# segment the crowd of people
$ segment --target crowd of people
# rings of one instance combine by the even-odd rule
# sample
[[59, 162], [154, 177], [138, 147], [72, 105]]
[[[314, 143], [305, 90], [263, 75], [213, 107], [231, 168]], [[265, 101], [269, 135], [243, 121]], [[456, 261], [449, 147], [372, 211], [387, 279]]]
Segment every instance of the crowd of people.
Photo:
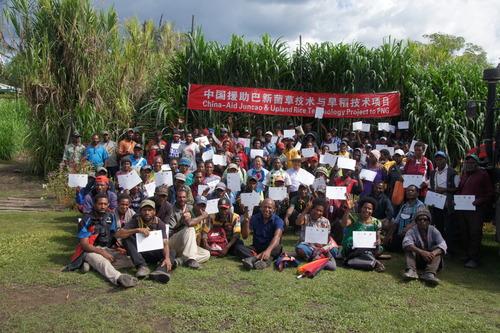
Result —
[[[70, 173], [77, 173], [85, 167], [89, 169], [87, 186], [76, 189], [76, 205], [83, 215], [79, 223], [79, 242], [67, 270], [96, 270], [113, 284], [128, 287], [136, 285], [139, 279], [147, 277], [166, 284], [171, 278], [171, 271], [180, 266], [197, 269], [212, 257], [232, 256], [238, 258], [245, 268], [260, 270], [275, 264], [281, 268], [328, 257], [333, 270], [339, 262], [350, 268], [383, 272], [392, 252], [404, 252], [406, 264], [403, 279], [420, 279], [432, 285], [438, 284], [437, 272], [442, 269], [444, 255], [452, 255], [462, 258], [466, 268], [476, 268], [480, 262], [483, 223], [494, 200], [493, 184], [487, 172], [480, 167], [480, 158], [474, 154], [465, 155], [463, 164], [455, 168], [449, 165], [447, 154], [442, 150], [426, 158], [426, 143], [413, 141], [408, 129], [389, 132], [364, 132], [322, 127], [315, 131], [309, 123], [286, 130], [265, 131], [261, 128], [237, 130], [220, 129], [217, 133], [212, 129], [172, 130], [167, 133], [157, 132], [154, 138], [141, 144], [141, 136], [131, 128], [119, 142], [113, 141], [107, 131], [92, 136], [89, 145], [83, 146], [79, 133], [73, 132], [72, 142], [65, 147], [63, 163]], [[148, 251], [138, 251], [136, 238], [160, 230], [164, 248]], [[455, 210], [454, 195], [474, 196], [474, 210]], [[280, 241], [285, 233], [296, 235], [297, 241], [294, 254], [284, 251]], [[124, 187], [119, 177], [136, 171], [142, 182], [131, 188]], [[359, 232], [372, 232], [375, 236], [373, 244], [365, 247], [355, 246]], [[443, 207], [425, 204], [428, 192], [447, 196]], [[311, 227], [328, 231], [328, 236], [320, 243], [311, 242]], [[345, 198], [331, 197], [330, 187], [344, 188]], [[404, 175], [421, 175], [419, 183], [405, 184]], [[157, 185], [160, 174], [171, 173], [171, 183]], [[128, 264], [136, 268], [135, 276], [119, 273]], [[216, 200], [216, 211], [207, 212], [207, 205]], [[154, 182], [154, 194], [146, 189]], [[251, 235], [251, 242], [244, 242]]]

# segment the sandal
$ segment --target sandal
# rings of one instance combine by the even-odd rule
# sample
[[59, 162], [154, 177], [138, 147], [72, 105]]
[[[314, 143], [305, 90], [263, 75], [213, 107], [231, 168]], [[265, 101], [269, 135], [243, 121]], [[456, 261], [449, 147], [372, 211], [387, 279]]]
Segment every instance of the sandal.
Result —
[[381, 273], [379, 272], [383, 272], [385, 271], [385, 267], [381, 262], [377, 260], [374, 268], [375, 271]]

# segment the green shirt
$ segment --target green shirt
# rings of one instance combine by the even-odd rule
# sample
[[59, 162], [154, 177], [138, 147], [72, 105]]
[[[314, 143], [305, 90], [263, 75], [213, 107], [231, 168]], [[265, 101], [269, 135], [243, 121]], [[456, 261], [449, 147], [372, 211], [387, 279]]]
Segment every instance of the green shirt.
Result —
[[379, 231], [382, 225], [381, 221], [376, 218], [371, 217], [371, 224], [366, 224], [362, 223], [361, 219], [360, 214], [356, 213], [352, 213], [348, 216], [352, 222], [349, 226], [345, 228], [344, 233], [344, 237], [342, 243], [342, 247], [343, 255], [345, 256], [352, 250], [353, 242], [353, 231]]

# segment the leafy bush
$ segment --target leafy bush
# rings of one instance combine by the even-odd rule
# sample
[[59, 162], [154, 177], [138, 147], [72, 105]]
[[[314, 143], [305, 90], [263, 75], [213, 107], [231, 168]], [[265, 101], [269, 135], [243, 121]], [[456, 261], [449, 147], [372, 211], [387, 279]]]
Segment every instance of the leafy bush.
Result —
[[27, 133], [27, 120], [28, 108], [26, 104], [23, 100], [13, 99], [2, 99], [0, 102], [0, 160], [10, 160], [23, 150], [25, 140]]

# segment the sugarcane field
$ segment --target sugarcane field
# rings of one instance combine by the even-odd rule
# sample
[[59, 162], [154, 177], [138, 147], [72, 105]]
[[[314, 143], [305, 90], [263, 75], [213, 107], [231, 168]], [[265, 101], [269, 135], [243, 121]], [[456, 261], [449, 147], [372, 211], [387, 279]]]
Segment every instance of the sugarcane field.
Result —
[[0, 67], [0, 332], [18, 332], [500, 332], [500, 151], [495, 143], [500, 134], [500, 8], [494, 0], [471, 2], [332, 0], [142, 1], [120, 0], [1, 0]]

